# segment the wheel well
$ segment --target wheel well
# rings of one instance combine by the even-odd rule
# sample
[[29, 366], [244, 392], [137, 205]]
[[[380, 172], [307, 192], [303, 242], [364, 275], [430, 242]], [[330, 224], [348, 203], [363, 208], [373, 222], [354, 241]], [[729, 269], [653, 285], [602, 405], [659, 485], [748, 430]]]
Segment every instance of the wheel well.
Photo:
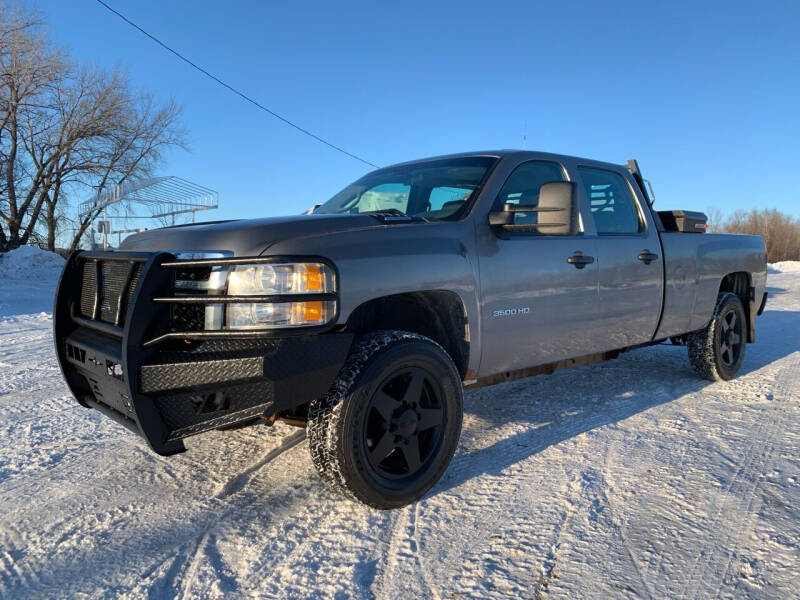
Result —
[[754, 292], [751, 283], [751, 275], [746, 272], [734, 272], [724, 276], [720, 285], [719, 293], [728, 292], [735, 294], [739, 297], [743, 305], [747, 319], [747, 341], [751, 343], [755, 341], [755, 311], [758, 309], [755, 307]]
[[381, 297], [366, 302], [358, 306], [351, 314], [347, 322], [347, 329], [357, 334], [386, 329], [402, 330], [416, 333], [426, 336], [440, 344], [452, 359], [462, 380], [465, 378], [469, 357], [469, 337], [468, 322], [464, 306], [459, 296], [453, 292], [445, 291], [426, 291], [399, 294]]

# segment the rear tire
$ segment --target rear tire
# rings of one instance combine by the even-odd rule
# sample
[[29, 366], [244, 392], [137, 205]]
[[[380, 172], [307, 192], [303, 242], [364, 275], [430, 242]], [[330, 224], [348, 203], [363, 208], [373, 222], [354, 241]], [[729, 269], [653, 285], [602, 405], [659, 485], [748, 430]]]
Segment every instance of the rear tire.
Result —
[[308, 435], [312, 461], [323, 479], [335, 490], [351, 498], [375, 508], [388, 509], [404, 506], [420, 498], [440, 479], [454, 454], [461, 431], [463, 402], [460, 377], [450, 357], [438, 344], [421, 335], [400, 331], [382, 331], [367, 335], [356, 342], [334, 385], [326, 396], [312, 402], [309, 411]]
[[719, 295], [712, 319], [704, 329], [689, 334], [687, 344], [690, 363], [699, 376], [712, 381], [729, 380], [735, 377], [741, 366], [745, 354], [747, 322], [743, 305], [739, 297], [732, 293], [726, 292]]

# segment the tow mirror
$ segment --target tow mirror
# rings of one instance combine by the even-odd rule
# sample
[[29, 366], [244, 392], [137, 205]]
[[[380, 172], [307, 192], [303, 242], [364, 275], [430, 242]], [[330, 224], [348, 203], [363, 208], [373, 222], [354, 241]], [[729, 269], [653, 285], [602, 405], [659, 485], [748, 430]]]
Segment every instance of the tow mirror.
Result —
[[[571, 235], [574, 230], [575, 199], [574, 184], [570, 182], [550, 182], [541, 186], [536, 206], [505, 203], [502, 211], [489, 212], [489, 224], [494, 227], [498, 227], [506, 231], [517, 232], [538, 232], [550, 235]], [[534, 212], [537, 216], [535, 223], [517, 223], [518, 216], [527, 215]]]

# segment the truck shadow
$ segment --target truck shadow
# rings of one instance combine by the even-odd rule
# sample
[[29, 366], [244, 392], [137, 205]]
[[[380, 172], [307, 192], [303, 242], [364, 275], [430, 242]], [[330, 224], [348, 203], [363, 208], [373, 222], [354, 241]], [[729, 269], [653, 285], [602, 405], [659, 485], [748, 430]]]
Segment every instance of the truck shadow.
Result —
[[[498, 475], [509, 467], [554, 445], [592, 430], [622, 421], [632, 416], [715, 385], [724, 395], [726, 383], [705, 381], [696, 377], [688, 361], [686, 347], [661, 345], [632, 351], [606, 363], [564, 370], [548, 376], [540, 376], [471, 391], [465, 394], [465, 418], [461, 446], [442, 481], [432, 490], [432, 494], [442, 493], [483, 474]], [[800, 349], [800, 337], [786, 333], [800, 330], [800, 311], [767, 311], [758, 324], [757, 343], [748, 347], [740, 377], [744, 376]], [[492, 445], [482, 447], [481, 439], [497, 439]], [[508, 427], [512, 427], [516, 432], [508, 436]], [[469, 446], [479, 446], [476, 450], [469, 451]]]
[[787, 293], [789, 290], [785, 288], [774, 287], [772, 286], [767, 286], [766, 290], [769, 294], [770, 296], [774, 297], [774, 296]]

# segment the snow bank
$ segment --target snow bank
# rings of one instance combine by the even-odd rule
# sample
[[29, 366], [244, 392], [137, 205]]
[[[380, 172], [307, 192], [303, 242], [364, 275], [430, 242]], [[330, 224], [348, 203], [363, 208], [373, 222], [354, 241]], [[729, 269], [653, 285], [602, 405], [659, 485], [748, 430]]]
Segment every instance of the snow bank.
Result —
[[[0, 324], [5, 319], [19, 315], [35, 315], [37, 319], [41, 318], [52, 310], [55, 288], [66, 260], [57, 254], [29, 246], [24, 246], [0, 255]], [[2, 383], [0, 379], [0, 399], [2, 396]], [[0, 589], [0, 596], [4, 595]]]
[[7, 279], [40, 281], [45, 280], [54, 280], [58, 278], [66, 260], [59, 255], [31, 246], [22, 246], [7, 253], [0, 255], [0, 280]]
[[800, 261], [780, 261], [782, 262], [770, 263], [768, 266], [768, 273], [772, 274], [783, 273], [796, 273], [800, 272]]

